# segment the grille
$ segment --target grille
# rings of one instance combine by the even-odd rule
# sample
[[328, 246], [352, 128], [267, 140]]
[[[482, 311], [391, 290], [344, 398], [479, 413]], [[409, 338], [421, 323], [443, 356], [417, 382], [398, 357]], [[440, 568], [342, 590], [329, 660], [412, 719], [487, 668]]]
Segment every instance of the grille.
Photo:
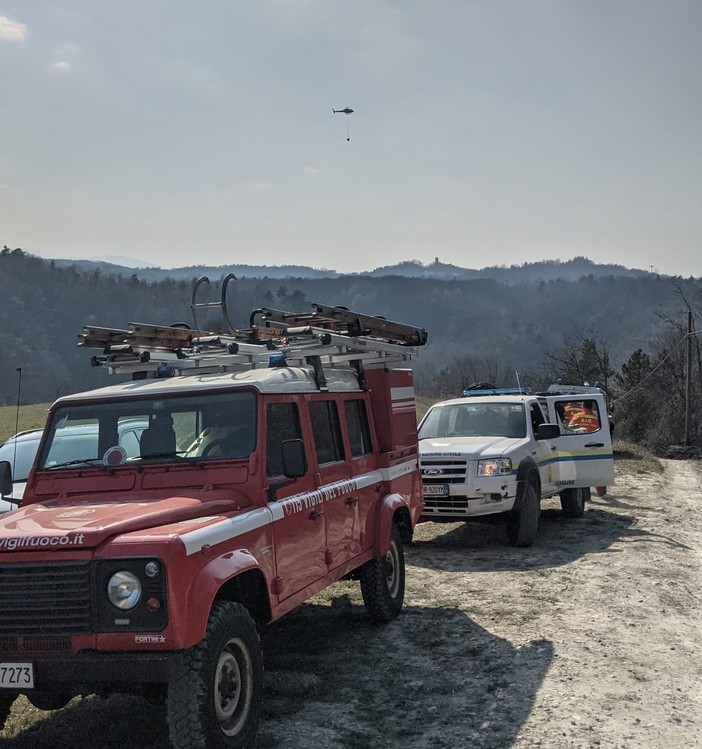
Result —
[[58, 637], [42, 636], [20, 637], [2, 636], [0, 639], [0, 652], [18, 655], [36, 656], [71, 653], [71, 637]]
[[0, 565], [0, 635], [22, 635], [29, 636], [45, 634], [68, 635], [91, 631], [90, 569], [88, 562], [44, 565]]
[[424, 497], [424, 513], [428, 514], [466, 516], [468, 509], [468, 501], [467, 497]]
[[[455, 484], [465, 482], [467, 473], [468, 465], [467, 461], [463, 460], [452, 460], [424, 458], [420, 462], [423, 483], [427, 485], [440, 484]], [[441, 473], [434, 475], [429, 475], [425, 473], [426, 469], [441, 471]]]

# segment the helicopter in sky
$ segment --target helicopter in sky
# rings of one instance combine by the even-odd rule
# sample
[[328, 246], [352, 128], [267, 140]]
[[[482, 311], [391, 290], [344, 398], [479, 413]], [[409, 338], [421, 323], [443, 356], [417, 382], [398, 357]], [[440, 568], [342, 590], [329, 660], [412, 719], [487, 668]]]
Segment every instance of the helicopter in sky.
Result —
[[354, 110], [348, 107], [338, 110], [332, 109], [332, 113], [342, 113], [346, 115], [347, 121], [347, 141], [350, 141], [350, 135], [349, 122], [348, 118], [350, 114], [354, 113]]

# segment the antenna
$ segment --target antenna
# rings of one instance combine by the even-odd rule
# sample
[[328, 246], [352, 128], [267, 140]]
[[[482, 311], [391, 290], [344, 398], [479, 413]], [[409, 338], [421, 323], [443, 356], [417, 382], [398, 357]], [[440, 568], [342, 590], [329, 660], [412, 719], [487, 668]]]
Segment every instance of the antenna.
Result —
[[517, 382], [517, 386], [520, 390], [521, 388], [518, 371], [515, 370], [515, 373]]
[[[15, 435], [19, 434], [19, 415], [21, 395], [22, 368], [18, 367], [16, 370], [18, 374], [18, 383], [16, 407], [16, 412]], [[17, 438], [15, 437], [13, 449], [13, 457], [12, 470], [14, 475], [16, 468]]]
[[21, 392], [22, 368], [18, 367], [16, 370], [18, 373], [18, 387], [17, 391], [16, 412], [16, 420], [15, 433], [18, 433], [19, 415], [20, 404]]

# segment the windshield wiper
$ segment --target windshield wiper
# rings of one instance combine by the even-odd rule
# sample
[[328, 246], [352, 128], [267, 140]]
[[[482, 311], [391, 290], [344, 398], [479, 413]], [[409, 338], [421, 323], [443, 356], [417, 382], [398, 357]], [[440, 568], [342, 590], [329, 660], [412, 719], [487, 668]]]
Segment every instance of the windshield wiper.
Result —
[[184, 463], [193, 464], [199, 467], [203, 467], [199, 459], [186, 457], [183, 452], [169, 451], [157, 452], [139, 455], [142, 460], [156, 458], [171, 458]]
[[52, 470], [75, 465], [88, 465], [110, 470], [113, 468], [106, 465], [101, 458], [87, 458], [85, 459], [76, 459], [53, 465], [49, 466], [44, 466], [44, 470]]

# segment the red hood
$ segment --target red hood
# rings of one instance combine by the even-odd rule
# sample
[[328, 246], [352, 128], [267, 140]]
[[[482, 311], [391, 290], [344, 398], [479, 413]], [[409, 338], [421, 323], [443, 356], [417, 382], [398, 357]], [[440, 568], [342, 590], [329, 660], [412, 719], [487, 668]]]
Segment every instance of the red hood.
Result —
[[231, 499], [225, 499], [221, 497], [205, 500], [181, 497], [153, 500], [102, 502], [98, 503], [57, 500], [32, 504], [0, 516], [0, 553], [11, 551], [64, 550], [96, 547], [109, 538], [120, 534], [152, 528], [206, 516], [216, 515], [234, 509]]

